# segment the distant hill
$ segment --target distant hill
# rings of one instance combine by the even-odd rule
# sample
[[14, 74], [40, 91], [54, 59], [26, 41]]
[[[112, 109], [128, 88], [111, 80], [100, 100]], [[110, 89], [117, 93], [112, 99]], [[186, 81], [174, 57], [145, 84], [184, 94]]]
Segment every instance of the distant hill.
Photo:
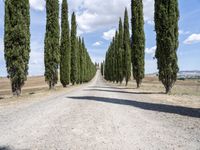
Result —
[[[189, 71], [185, 70], [187, 71], [180, 71], [178, 74], [178, 79], [200, 79], [200, 70], [193, 70]], [[156, 71], [155, 73], [147, 74], [149, 76], [157, 76], [158, 73]]]
[[200, 71], [198, 70], [195, 70], [191, 71], [180, 71], [178, 74], [178, 78], [181, 79], [200, 79]]

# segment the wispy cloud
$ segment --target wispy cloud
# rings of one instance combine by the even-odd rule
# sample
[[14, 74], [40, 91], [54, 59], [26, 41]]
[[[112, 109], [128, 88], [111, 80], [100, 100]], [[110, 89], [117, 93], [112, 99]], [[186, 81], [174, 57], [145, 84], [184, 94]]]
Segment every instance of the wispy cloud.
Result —
[[30, 0], [30, 4], [31, 8], [32, 8], [36, 10], [43, 11], [45, 7], [45, 1], [43, 0]]
[[106, 40], [112, 40], [113, 36], [114, 37], [116, 30], [114, 27], [113, 29], [111, 29], [106, 32], [104, 32], [102, 37]]
[[193, 34], [189, 36], [183, 43], [185, 44], [189, 44], [200, 43], [200, 34]]
[[179, 34], [182, 35], [186, 35], [190, 34], [190, 31], [179, 30]]
[[153, 47], [149, 48], [147, 48], [145, 49], [145, 53], [148, 54], [152, 55], [154, 57], [156, 49], [156, 46]]
[[99, 46], [103, 44], [103, 42], [102, 41], [98, 41], [94, 43], [93, 42], [93, 46]]

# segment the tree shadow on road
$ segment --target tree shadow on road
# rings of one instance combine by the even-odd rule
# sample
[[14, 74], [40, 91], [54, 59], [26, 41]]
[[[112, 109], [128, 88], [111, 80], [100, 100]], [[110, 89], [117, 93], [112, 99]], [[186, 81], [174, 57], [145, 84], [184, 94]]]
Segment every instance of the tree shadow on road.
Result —
[[122, 105], [126, 105], [135, 107], [146, 110], [161, 112], [168, 113], [176, 114], [184, 116], [199, 118], [200, 118], [200, 109], [194, 108], [185, 107], [181, 106], [176, 106], [164, 104], [151, 103], [147, 102], [143, 102], [132, 100], [123, 99], [109, 98], [103, 97], [87, 96], [83, 96], [81, 97], [66, 97], [68, 98], [76, 100], [88, 100], [100, 102], [110, 103]]
[[137, 89], [135, 88], [122, 87], [118, 87], [106, 86], [89, 86], [89, 88], [98, 88], [96, 89], [100, 88], [111, 89]]
[[86, 89], [83, 91], [95, 91], [108, 92], [120, 93], [131, 94], [164, 94], [164, 92], [135, 92], [121, 91], [124, 89], [120, 90], [113, 90], [99, 89]]
[[15, 150], [13, 148], [6, 146], [0, 146], [0, 150]]

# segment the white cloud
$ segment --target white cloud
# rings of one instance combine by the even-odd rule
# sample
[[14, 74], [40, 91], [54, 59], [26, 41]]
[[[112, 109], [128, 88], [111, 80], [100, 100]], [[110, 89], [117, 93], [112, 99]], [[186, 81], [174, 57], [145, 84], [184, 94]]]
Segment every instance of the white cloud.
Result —
[[185, 35], [190, 34], [190, 31], [179, 30], [179, 34], [181, 35]]
[[153, 47], [144, 49], [146, 50], [144, 51], [148, 54], [155, 54], [156, 48], [156, 46]]
[[[91, 32], [95, 31], [99, 29], [102, 29], [119, 26], [118, 25], [119, 16], [120, 17], [124, 18], [123, 17], [125, 7], [127, 7], [129, 12], [129, 19], [130, 17], [130, 5], [131, 1], [129, 0], [112, 0], [105, 2], [107, 3], [102, 2], [102, 0], [79, 0], [79, 4], [81, 4], [81, 9], [75, 9], [79, 11], [78, 13], [77, 20], [80, 29], [84, 32]], [[143, 0], [144, 8], [144, 19], [146, 23], [150, 24], [154, 24], [153, 20], [154, 14], [154, 0]]]
[[200, 41], [200, 34], [194, 34], [190, 35], [183, 43], [186, 44], [190, 44], [199, 43]]
[[[118, 21], [119, 17], [123, 17], [125, 7], [127, 7], [129, 12], [129, 19], [130, 17], [130, 9], [131, 1], [129, 0], [111, 0], [104, 2], [101, 1], [103, 0], [70, 0], [69, 2], [68, 0], [69, 6], [69, 12], [75, 11], [77, 14], [77, 22], [79, 26], [80, 33], [85, 32], [83, 33], [93, 32], [100, 29], [104, 29], [108, 28], [115, 27], [118, 25]], [[153, 22], [154, 10], [154, 0], [143, 0], [144, 10], [144, 19], [147, 24], [154, 24]], [[45, 8], [45, 0], [30, 0], [31, 7], [36, 10], [43, 11]]]
[[31, 8], [32, 8], [36, 10], [43, 11], [45, 7], [45, 1], [43, 0], [30, 0], [30, 4]]
[[99, 46], [104, 42], [100, 41], [96, 41], [98, 42], [93, 43], [93, 46]]
[[144, 13], [144, 21], [148, 24], [153, 25], [154, 23], [154, 0], [143, 0], [143, 4], [144, 10], [143, 9]]
[[103, 33], [103, 38], [106, 40], [112, 40], [113, 36], [114, 37], [116, 30], [117, 29], [112, 28], [114, 29], [112, 29], [108, 31]]

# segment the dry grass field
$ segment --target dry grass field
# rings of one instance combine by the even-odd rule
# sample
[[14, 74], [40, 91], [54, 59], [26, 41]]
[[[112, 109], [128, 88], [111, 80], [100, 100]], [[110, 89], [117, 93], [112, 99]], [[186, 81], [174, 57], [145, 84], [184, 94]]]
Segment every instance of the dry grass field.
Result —
[[[172, 91], [172, 95], [177, 95], [183, 96], [181, 95], [196, 96], [200, 96], [200, 80], [187, 80], [181, 81], [183, 80], [178, 80], [174, 86]], [[31, 94], [39, 91], [48, 90], [48, 86], [45, 82], [45, 80], [43, 76], [36, 76], [34, 77], [29, 77], [24, 86], [22, 89], [22, 93], [25, 94]], [[144, 79], [140, 90], [150, 92], [163, 92], [165, 91], [163, 85], [158, 81], [157, 77], [150, 76], [146, 76], [146, 78]], [[11, 95], [10, 81], [6, 78], [0, 78], [0, 97]], [[135, 88], [136, 86], [135, 81], [130, 81], [128, 87], [131, 88]], [[57, 87], [61, 87], [60, 82], [59, 84], [58, 82]], [[125, 84], [121, 85], [124, 86], [124, 85]]]
[[[176, 105], [186, 106], [196, 108], [200, 108], [200, 81], [198, 80], [177, 80], [177, 81], [172, 90], [172, 92], [170, 95], [166, 95], [165, 92], [165, 90], [161, 82], [159, 82], [157, 77], [153, 76], [146, 76], [139, 90], [136, 88], [136, 84], [134, 80], [131, 80], [126, 88], [131, 92], [132, 90], [135, 94], [139, 94], [141, 98], [143, 95], [144, 97], [153, 99], [156, 101], [161, 101], [164, 103], [168, 103], [168, 102], [172, 103]], [[125, 87], [125, 83], [121, 84], [123, 85], [119, 85], [120, 88], [124, 88]], [[116, 84], [111, 83], [114, 85]]]
[[[200, 96], [200, 80], [191, 80], [187, 79], [189, 80], [177, 80], [177, 81], [172, 90], [172, 95], [187, 95], [196, 96]], [[157, 77], [147, 76], [144, 80], [143, 82], [142, 89], [146, 90], [150, 90], [160, 92], [164, 92], [165, 90], [162, 84], [159, 82]], [[136, 86], [135, 83], [131, 82], [130, 86], [131, 85]]]
[[[31, 94], [29, 95], [36, 93], [40, 91], [40, 92], [42, 91], [46, 91], [48, 90], [48, 86], [46, 82], [45, 83], [45, 78], [42, 76], [35, 76], [33, 77], [28, 77], [28, 79], [25, 83], [24, 87], [22, 89], [22, 94], [24, 95]], [[10, 84], [10, 80], [6, 78], [0, 78], [0, 96], [1, 98], [8, 97], [12, 95], [11, 90]], [[57, 84], [57, 87], [61, 87], [59, 82], [59, 84]]]

